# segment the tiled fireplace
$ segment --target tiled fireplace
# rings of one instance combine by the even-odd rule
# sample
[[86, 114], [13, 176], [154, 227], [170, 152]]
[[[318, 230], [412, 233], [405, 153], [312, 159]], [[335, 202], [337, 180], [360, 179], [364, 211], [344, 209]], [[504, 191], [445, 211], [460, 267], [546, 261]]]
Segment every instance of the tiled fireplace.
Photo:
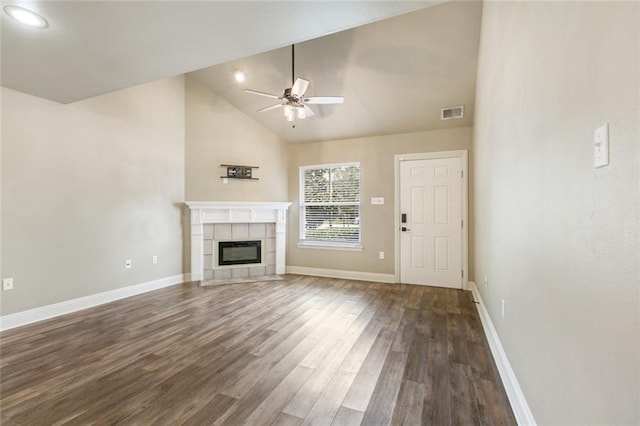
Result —
[[190, 209], [191, 241], [191, 280], [221, 282], [248, 279], [258, 279], [285, 273], [286, 212], [291, 203], [281, 202], [185, 202]]
[[[276, 275], [276, 259], [275, 246], [276, 228], [275, 223], [215, 223], [215, 224], [203, 224], [203, 280], [225, 280], [250, 278]], [[260, 260], [254, 259], [239, 260], [234, 264], [226, 265], [220, 261], [220, 255], [224, 250], [224, 246], [236, 243], [246, 244], [256, 242], [261, 246], [255, 252], [260, 256]], [[238, 263], [246, 260], [248, 263]], [[243, 259], [248, 256], [239, 256]]]

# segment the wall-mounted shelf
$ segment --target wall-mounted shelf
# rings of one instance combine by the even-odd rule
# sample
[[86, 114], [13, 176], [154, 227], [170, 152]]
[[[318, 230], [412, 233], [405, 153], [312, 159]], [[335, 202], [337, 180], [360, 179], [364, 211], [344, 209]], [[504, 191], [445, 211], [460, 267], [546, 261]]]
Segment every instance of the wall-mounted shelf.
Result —
[[234, 165], [221, 164], [220, 167], [226, 167], [226, 176], [220, 176], [220, 178], [225, 179], [255, 180], [260, 180], [252, 176], [253, 172], [251, 171], [254, 169], [258, 169], [258, 166]]

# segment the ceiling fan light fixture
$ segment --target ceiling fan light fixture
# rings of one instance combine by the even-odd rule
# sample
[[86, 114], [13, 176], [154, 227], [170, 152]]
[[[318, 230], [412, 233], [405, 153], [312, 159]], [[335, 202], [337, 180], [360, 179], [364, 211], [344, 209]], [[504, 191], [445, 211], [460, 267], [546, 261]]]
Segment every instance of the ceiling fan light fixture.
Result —
[[8, 5], [4, 7], [5, 13], [14, 19], [26, 25], [36, 28], [42, 29], [48, 27], [48, 22], [41, 16], [35, 12], [18, 6], [12, 5]]
[[295, 117], [294, 111], [291, 109], [289, 114], [286, 116], [286, 120], [289, 122], [290, 122], [294, 121]]
[[305, 119], [306, 117], [306, 112], [304, 108], [300, 107], [301, 108], [297, 108], [297, 118], [300, 119]]

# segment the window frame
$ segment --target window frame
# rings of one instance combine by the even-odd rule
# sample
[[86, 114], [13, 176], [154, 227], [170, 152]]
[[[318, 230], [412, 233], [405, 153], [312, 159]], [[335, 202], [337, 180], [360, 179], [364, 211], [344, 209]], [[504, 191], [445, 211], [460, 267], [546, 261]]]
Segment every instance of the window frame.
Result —
[[[314, 248], [340, 250], [355, 251], [362, 251], [362, 168], [360, 162], [345, 162], [343, 163], [332, 163], [302, 166], [299, 167], [299, 206], [298, 247], [305, 248]], [[326, 169], [339, 168], [341, 167], [357, 167], [359, 172], [358, 193], [358, 203], [348, 203], [347, 205], [357, 205], [359, 217], [358, 230], [358, 242], [308, 240], [303, 234], [304, 226], [306, 222], [305, 181], [305, 171], [315, 169]], [[328, 203], [325, 205], [340, 205]]]

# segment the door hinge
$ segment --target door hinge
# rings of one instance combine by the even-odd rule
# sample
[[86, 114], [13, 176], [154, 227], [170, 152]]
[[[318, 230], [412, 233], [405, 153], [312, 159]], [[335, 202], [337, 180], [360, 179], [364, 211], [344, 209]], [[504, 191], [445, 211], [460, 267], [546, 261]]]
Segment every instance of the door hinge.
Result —
[[464, 222], [462, 219], [461, 224], [461, 228], [464, 228]]
[[465, 177], [464, 176], [464, 172], [465, 171], [461, 170], [461, 178]]
[[464, 270], [461, 270], [461, 275], [463, 279], [464, 277]]

